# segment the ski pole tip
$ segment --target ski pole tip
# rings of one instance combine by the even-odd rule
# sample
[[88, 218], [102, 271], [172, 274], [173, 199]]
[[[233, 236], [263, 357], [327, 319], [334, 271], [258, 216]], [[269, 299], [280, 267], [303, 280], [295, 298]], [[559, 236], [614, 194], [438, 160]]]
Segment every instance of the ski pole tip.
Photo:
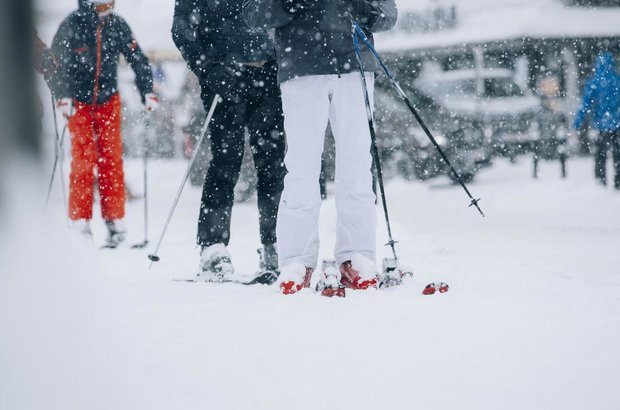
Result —
[[160, 261], [160, 257], [154, 254], [149, 254], [148, 257], [149, 260], [153, 262], [158, 262]]
[[469, 207], [474, 206], [475, 206], [477, 210], [478, 210], [482, 217], [485, 217], [485, 215], [479, 206], [478, 203], [481, 199], [482, 198], [477, 198], [479, 199], [472, 199], [471, 203], [470, 203]]

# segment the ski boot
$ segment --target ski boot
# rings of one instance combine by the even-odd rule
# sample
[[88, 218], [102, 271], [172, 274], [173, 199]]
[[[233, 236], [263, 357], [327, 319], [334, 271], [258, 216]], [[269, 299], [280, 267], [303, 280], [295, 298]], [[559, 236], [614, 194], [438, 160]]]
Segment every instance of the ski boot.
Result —
[[306, 267], [300, 263], [293, 263], [283, 268], [279, 277], [279, 286], [281, 293], [288, 295], [300, 292], [303, 288], [310, 288], [311, 278], [314, 268]]
[[278, 278], [280, 273], [278, 269], [278, 258], [276, 244], [267, 244], [256, 250], [260, 256], [259, 270], [256, 274], [256, 277], [248, 283], [249, 285], [256, 284], [261, 284], [272, 285]]
[[390, 287], [397, 286], [401, 285], [403, 281], [402, 278], [403, 276], [399, 268], [398, 260], [393, 258], [384, 258], [382, 265], [382, 270], [378, 277], [379, 279], [378, 284], [378, 288], [385, 288]]
[[376, 268], [373, 261], [366, 257], [360, 254], [353, 255], [351, 260], [343, 262], [340, 266], [341, 279], [341, 283], [344, 287], [356, 290], [364, 290], [377, 287], [377, 279]]
[[235, 282], [234, 272], [234, 268], [231, 261], [231, 257], [224, 244], [217, 243], [210, 246], [203, 247], [201, 254], [201, 260], [197, 276], [197, 280], [201, 281], [221, 283], [228, 282]]
[[322, 266], [323, 275], [319, 280], [315, 288], [315, 292], [320, 292], [321, 296], [331, 297], [335, 296], [340, 297], [346, 297], [345, 288], [341, 283], [341, 276], [336, 264], [336, 260], [324, 260]]
[[118, 247], [118, 245], [124, 241], [126, 237], [126, 230], [120, 220], [106, 220], [105, 224], [108, 229], [108, 237], [105, 244], [101, 248], [108, 249], [114, 249]]
[[80, 236], [87, 240], [92, 241], [93, 237], [92, 231], [90, 227], [90, 220], [86, 219], [80, 219], [71, 222], [71, 228], [77, 232]]

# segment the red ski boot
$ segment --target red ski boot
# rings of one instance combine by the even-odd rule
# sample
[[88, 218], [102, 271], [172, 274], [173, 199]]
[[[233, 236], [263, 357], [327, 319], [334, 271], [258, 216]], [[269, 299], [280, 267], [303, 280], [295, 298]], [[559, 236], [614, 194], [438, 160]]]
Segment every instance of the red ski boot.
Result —
[[280, 291], [285, 295], [294, 294], [300, 291], [304, 288], [309, 288], [313, 269], [298, 263], [294, 263], [283, 268], [279, 278], [280, 283], [279, 284]]
[[340, 268], [341, 276], [341, 282], [344, 287], [356, 290], [364, 290], [377, 287], [377, 277], [374, 263], [367, 258], [361, 255], [355, 255], [351, 261], [347, 261], [341, 264]]

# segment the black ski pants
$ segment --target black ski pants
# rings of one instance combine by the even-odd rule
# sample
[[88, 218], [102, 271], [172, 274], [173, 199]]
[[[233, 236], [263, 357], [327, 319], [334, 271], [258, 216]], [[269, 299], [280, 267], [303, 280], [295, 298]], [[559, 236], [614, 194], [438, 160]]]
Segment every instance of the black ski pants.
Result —
[[615, 132], [601, 132], [595, 143], [595, 176], [602, 184], [607, 184], [606, 167], [607, 163], [608, 152], [611, 148], [615, 173], [614, 182], [614, 186], [616, 189], [620, 189], [620, 131]]
[[[244, 154], [246, 127], [249, 132], [250, 143], [257, 175], [257, 195], [261, 244], [276, 243], [276, 218], [286, 170], [284, 164], [285, 142], [281, 96], [277, 80], [277, 67], [275, 63], [268, 63], [261, 67], [243, 67], [235, 84], [235, 92], [216, 107], [210, 126], [210, 138], [212, 157], [204, 183], [198, 225], [197, 243], [203, 247], [218, 243], [228, 245], [230, 237], [230, 228], [231, 214], [234, 201], [234, 189], [238, 180]], [[210, 107], [215, 93], [202, 86], [202, 99], [206, 109]]]

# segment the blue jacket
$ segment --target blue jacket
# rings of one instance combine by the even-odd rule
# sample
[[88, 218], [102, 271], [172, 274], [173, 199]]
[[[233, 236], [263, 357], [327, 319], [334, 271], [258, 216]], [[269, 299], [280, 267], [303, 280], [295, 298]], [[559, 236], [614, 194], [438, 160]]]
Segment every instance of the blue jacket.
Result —
[[602, 53], [597, 57], [594, 74], [587, 82], [584, 88], [583, 94], [582, 107], [575, 117], [574, 126], [577, 130], [581, 128], [586, 118], [590, 115], [591, 123], [596, 129], [602, 132], [612, 132], [620, 130], [620, 77], [616, 72], [614, 60], [613, 56], [609, 53]]

